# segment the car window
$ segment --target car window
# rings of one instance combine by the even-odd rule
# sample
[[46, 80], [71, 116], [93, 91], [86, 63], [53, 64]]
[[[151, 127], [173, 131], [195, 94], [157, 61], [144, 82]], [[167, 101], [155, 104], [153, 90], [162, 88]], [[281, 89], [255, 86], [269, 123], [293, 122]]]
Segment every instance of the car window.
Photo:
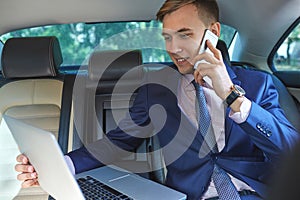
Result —
[[294, 70], [300, 71], [300, 24], [298, 24], [288, 36], [280, 46], [276, 52], [273, 59], [275, 70], [280, 71], [296, 71]]
[[[154, 62], [170, 62], [170, 59], [164, 48], [164, 41], [161, 35], [161, 28], [162, 26], [160, 22], [154, 20], [149, 22], [125, 22], [103, 23], [79, 23], [59, 25], [51, 25], [24, 29], [4, 34], [0, 37], [0, 41], [4, 42], [11, 37], [45, 36], [56, 36], [59, 40], [64, 60], [62, 66], [77, 66], [87, 64], [88, 57], [95, 49], [99, 50], [120, 49], [142, 49], [143, 60], [145, 63]], [[226, 42], [228, 46], [235, 34], [235, 29], [229, 26], [222, 25], [222, 33], [220, 38]]]

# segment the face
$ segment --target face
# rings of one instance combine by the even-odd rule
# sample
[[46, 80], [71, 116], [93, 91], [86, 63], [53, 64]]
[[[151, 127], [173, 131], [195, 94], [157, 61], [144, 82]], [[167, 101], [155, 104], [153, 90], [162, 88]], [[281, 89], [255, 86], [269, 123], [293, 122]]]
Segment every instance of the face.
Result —
[[166, 49], [168, 52], [172, 60], [177, 67], [180, 73], [184, 74], [193, 73], [193, 65], [191, 61], [198, 53], [199, 46], [204, 33], [204, 29], [211, 27], [206, 27], [199, 17], [197, 9], [194, 5], [190, 4], [185, 6], [171, 13], [166, 15], [163, 19], [163, 32], [162, 34], [165, 40]]

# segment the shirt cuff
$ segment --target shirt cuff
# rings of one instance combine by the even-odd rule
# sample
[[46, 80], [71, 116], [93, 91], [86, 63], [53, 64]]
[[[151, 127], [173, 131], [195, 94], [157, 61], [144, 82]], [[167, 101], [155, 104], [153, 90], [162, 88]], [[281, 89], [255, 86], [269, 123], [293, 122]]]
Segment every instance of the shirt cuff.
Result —
[[73, 163], [70, 157], [66, 155], [64, 157], [67, 164], [72, 174], [75, 175], [75, 168]]
[[242, 103], [240, 107], [240, 112], [234, 112], [231, 110], [230, 109], [229, 117], [237, 123], [239, 124], [245, 122], [247, 118], [249, 115], [251, 107], [251, 103], [252, 104], [250, 100], [244, 97], [244, 101]]

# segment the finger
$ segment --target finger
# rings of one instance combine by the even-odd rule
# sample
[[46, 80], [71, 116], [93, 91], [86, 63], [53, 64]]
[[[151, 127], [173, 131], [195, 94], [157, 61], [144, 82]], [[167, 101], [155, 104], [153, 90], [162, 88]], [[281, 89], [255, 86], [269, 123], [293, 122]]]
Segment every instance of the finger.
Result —
[[222, 61], [222, 55], [220, 51], [215, 47], [213, 45], [208, 39], [206, 42], [206, 44], [207, 46], [214, 55], [215, 59], [216, 57], [217, 59]]
[[210, 67], [210, 65], [203, 66], [206, 64], [215, 64], [219, 62], [219, 60], [217, 60], [211, 52], [208, 52], [206, 51], [202, 53], [197, 55], [197, 57], [196, 55], [192, 61], [192, 63], [195, 63], [194, 66], [199, 69], [199, 67], [201, 63], [201, 68]]
[[194, 78], [197, 83], [198, 77], [200, 74], [198, 70], [195, 70], [194, 73]]
[[206, 60], [204, 61], [209, 62], [208, 57], [209, 59], [210, 54], [209, 56], [209, 53], [205, 52], [202, 53], [197, 55], [191, 60], [191, 64], [193, 65], [197, 65], [196, 67], [197, 69], [200, 63], [198, 62], [204, 60]]
[[37, 178], [37, 173], [35, 172], [31, 173], [22, 173], [17, 175], [17, 179], [20, 181], [25, 181], [35, 179]]
[[35, 170], [33, 166], [31, 165], [18, 164], [16, 165], [15, 166], [15, 170], [18, 172], [28, 172], [33, 173]]
[[196, 82], [196, 83], [201, 84], [203, 83], [203, 77], [201, 73], [197, 70], [195, 70], [194, 73], [194, 78]]
[[18, 155], [16, 159], [18, 163], [19, 162], [24, 164], [28, 164], [29, 162], [28, 158], [23, 154], [19, 154], [21, 155]]
[[31, 179], [33, 180], [29, 180], [22, 182], [21, 187], [23, 188], [27, 188], [33, 186], [38, 186], [39, 184], [37, 179]]

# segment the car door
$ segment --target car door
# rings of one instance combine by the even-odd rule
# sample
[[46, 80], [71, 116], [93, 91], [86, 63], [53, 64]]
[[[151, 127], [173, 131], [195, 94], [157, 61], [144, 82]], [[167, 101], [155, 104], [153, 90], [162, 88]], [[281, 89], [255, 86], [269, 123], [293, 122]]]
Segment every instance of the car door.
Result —
[[281, 38], [273, 49], [268, 59], [268, 63], [274, 75], [280, 79], [284, 84], [287, 88], [290, 93], [293, 97], [297, 105], [299, 112], [300, 108], [300, 67], [300, 17], [295, 22], [287, 31]]

